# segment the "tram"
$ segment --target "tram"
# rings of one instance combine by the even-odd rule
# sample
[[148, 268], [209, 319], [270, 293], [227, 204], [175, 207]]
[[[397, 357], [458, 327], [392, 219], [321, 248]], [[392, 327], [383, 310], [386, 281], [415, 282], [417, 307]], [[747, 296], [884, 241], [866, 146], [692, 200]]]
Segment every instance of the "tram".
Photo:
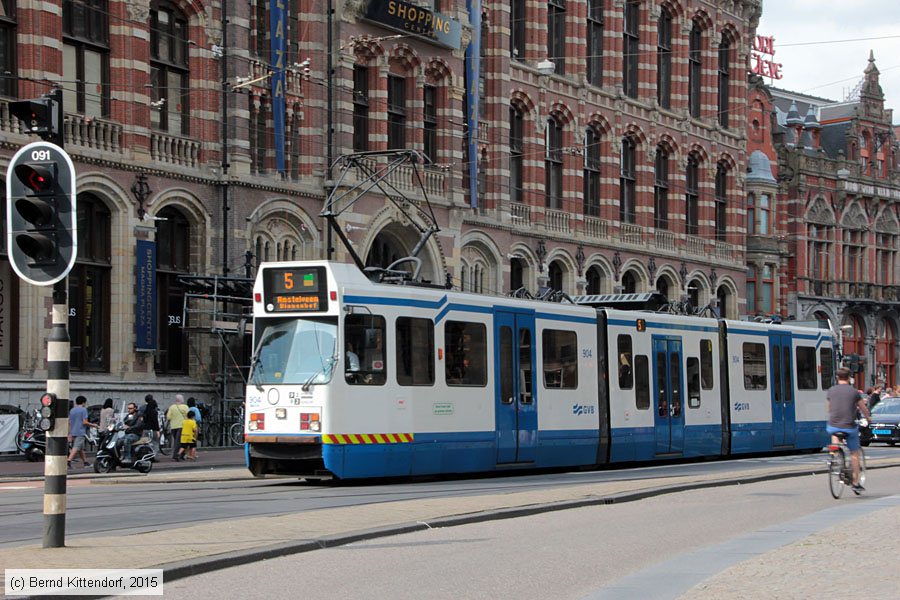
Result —
[[431, 286], [377, 282], [352, 264], [312, 261], [261, 264], [254, 286], [254, 355], [245, 398], [246, 464], [254, 475], [326, 476], [347, 479], [572, 467], [599, 467], [613, 463], [820, 449], [827, 443], [824, 391], [831, 385], [834, 371], [833, 338], [827, 329], [697, 317], [602, 306], [585, 296], [570, 303], [478, 295]]

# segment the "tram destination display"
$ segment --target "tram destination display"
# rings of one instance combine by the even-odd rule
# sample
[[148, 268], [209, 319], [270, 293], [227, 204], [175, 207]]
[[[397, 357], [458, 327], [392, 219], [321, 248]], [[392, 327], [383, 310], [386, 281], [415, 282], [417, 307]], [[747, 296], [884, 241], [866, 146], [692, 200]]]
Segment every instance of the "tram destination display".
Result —
[[264, 285], [265, 306], [267, 312], [314, 312], [327, 310], [327, 284], [324, 267], [306, 267], [304, 268], [273, 268], [265, 270]]

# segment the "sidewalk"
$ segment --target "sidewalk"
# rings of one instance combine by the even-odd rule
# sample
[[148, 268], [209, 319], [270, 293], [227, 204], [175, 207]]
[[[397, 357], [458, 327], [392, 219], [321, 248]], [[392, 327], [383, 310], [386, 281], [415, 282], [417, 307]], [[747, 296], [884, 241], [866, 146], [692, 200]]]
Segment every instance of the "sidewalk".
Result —
[[[532, 491], [492, 494], [481, 496], [413, 500], [355, 507], [343, 507], [276, 516], [223, 521], [160, 531], [122, 536], [89, 536], [68, 538], [66, 548], [46, 549], [35, 546], [0, 549], [0, 573], [7, 568], [66, 568], [102, 565], [106, 568], [164, 568], [166, 581], [263, 559], [433, 527], [444, 527], [584, 506], [626, 501], [689, 489], [812, 474], [810, 465], [762, 467], [750, 473], [712, 474], [669, 477], [659, 479], [594, 483]], [[900, 552], [900, 538], [889, 534], [895, 529], [900, 509], [890, 509], [873, 514], [870, 529], [888, 533], [880, 537], [879, 552], [895, 558]], [[246, 469], [222, 469], [216, 471], [152, 473], [142, 479], [157, 482], [212, 481], [247, 476]], [[899, 456], [871, 461], [868, 468], [900, 466]], [[97, 479], [95, 483], [132, 483], [125, 478], [106, 477]], [[758, 580], [759, 574], [747, 566], [747, 580]], [[821, 573], [821, 566], [834, 561], [818, 562], [816, 573]], [[723, 596], [712, 591], [706, 598]], [[824, 464], [814, 472], [824, 472]]]
[[[244, 466], [244, 447], [228, 447], [226, 448], [202, 448], [198, 450], [198, 460], [177, 462], [167, 455], [158, 455], [149, 477], [153, 477], [161, 472], [228, 467]], [[44, 470], [44, 462], [28, 462], [22, 455], [5, 457], [0, 462], [0, 483], [6, 483], [39, 479], [43, 480]], [[98, 477], [91, 468], [85, 468], [79, 459], [74, 461], [68, 472], [69, 478], [75, 478]], [[143, 477], [135, 471], [130, 469], [117, 469], [116, 474], [121, 475], [132, 474]], [[91, 464], [94, 460], [94, 456], [89, 454], [88, 459]], [[244, 474], [249, 476], [248, 470], [244, 469]]]

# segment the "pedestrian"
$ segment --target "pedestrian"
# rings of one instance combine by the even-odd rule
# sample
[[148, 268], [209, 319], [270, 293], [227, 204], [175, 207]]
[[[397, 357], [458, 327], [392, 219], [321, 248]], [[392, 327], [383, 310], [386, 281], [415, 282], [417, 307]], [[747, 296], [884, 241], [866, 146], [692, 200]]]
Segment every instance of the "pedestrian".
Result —
[[[160, 454], [160, 429], [158, 405], [152, 394], [145, 395], [145, 403], [143, 413], [145, 431], [147, 431], [154, 454]], [[151, 460], [156, 461], [155, 457]]]
[[865, 392], [868, 396], [868, 407], [870, 411], [881, 401], [882, 384], [876, 384], [875, 388], [870, 388]]
[[176, 394], [175, 399], [175, 403], [170, 406], [166, 413], [166, 418], [169, 423], [172, 436], [172, 456], [174, 461], [178, 461], [181, 441], [182, 426], [189, 409], [184, 405], [184, 397], [180, 394]]
[[[189, 397], [186, 402], [188, 408], [188, 412], [195, 410], [194, 420], [195, 420], [197, 427], [197, 443], [199, 444], [203, 434], [202, 421], [202, 417], [199, 406], [197, 406], [197, 400], [193, 397]], [[203, 439], [204, 443], [209, 444], [208, 440]]]
[[71, 468], [71, 462], [79, 452], [85, 468], [91, 467], [87, 460], [84, 448], [86, 435], [88, 427], [98, 427], [88, 420], [88, 413], [86, 407], [86, 398], [82, 395], [76, 398], [75, 403], [75, 407], [69, 412], [69, 434], [68, 438], [72, 445], [71, 450], [67, 459], [67, 466]]
[[196, 409], [191, 409], [182, 424], [179, 454], [174, 460], [183, 460], [186, 458], [190, 460], [196, 460], [196, 441], [197, 425], [194, 416]]
[[104, 402], [103, 406], [100, 412], [100, 416], [98, 428], [101, 430], [105, 430], [113, 422], [114, 414], [113, 402], [112, 398], [107, 398]]

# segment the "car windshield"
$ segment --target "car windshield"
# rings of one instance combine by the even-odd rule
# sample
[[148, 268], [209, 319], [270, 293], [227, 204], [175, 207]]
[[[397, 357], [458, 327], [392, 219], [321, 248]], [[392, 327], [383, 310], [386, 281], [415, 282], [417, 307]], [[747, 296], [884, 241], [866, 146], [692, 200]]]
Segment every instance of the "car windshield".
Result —
[[334, 365], [337, 359], [336, 349], [337, 319], [310, 319], [293, 319], [269, 326], [265, 329], [257, 346], [250, 380], [252, 384], [317, 384], [326, 383], [331, 380]]
[[900, 414], [900, 398], [891, 398], [880, 401], [871, 411], [873, 415]]

